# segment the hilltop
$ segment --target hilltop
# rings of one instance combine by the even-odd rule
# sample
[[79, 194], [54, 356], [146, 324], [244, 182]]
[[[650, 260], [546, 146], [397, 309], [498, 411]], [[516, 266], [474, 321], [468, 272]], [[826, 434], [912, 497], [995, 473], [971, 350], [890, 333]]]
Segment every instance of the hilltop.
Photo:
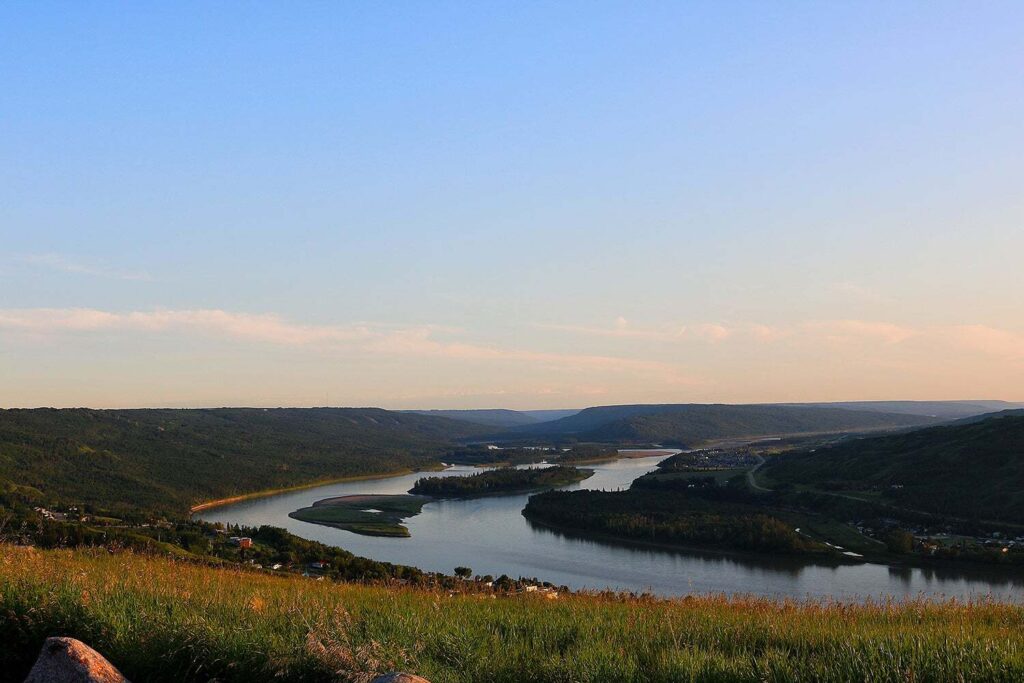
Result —
[[614, 443], [652, 443], [693, 446], [715, 439], [881, 429], [916, 426], [935, 422], [934, 417], [812, 406], [702, 404], [663, 404], [659, 405], [627, 405], [591, 407], [571, 416], [537, 425], [528, 425], [510, 429], [500, 436], [509, 440], [529, 438]]
[[804, 450], [778, 456], [763, 468], [763, 475], [776, 486], [787, 484], [861, 496], [879, 496], [890, 505], [971, 518], [1024, 524], [1024, 414], [1010, 413], [899, 434], [848, 440], [814, 450]]

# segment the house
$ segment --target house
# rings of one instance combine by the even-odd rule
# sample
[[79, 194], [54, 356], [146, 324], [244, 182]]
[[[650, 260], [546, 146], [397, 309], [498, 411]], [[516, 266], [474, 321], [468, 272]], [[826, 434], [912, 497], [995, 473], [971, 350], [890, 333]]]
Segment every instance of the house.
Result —
[[234, 545], [244, 549], [253, 547], [253, 542], [251, 538], [247, 537], [231, 537], [229, 540], [230, 543]]
[[329, 563], [322, 561], [317, 561], [315, 562], [311, 562], [309, 565], [310, 568], [316, 570], [324, 570], [329, 568]]

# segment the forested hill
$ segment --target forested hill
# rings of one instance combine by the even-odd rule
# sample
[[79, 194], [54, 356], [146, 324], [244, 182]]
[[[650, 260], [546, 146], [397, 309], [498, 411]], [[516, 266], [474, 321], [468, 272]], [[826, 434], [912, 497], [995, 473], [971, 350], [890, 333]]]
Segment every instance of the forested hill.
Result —
[[49, 503], [89, 504], [110, 508], [156, 509], [181, 513], [199, 501], [332, 478], [418, 468], [435, 460], [450, 441], [471, 436], [486, 428], [444, 418], [376, 409], [326, 408], [302, 409], [105, 410], [69, 409], [0, 410], [0, 491]]
[[956, 510], [958, 515], [980, 519], [1024, 523], [1024, 415], [1006, 414], [978, 421], [913, 431], [908, 433], [846, 441], [830, 447], [780, 456], [764, 468], [764, 473], [775, 485], [800, 484], [834, 492], [881, 493], [884, 500], [892, 505], [942, 513]]
[[411, 413], [441, 417], [470, 422], [495, 428], [507, 428], [521, 425], [538, 424], [540, 420], [524, 412], [502, 409], [469, 409], [467, 410], [427, 410], [405, 411]]
[[1024, 408], [1024, 404], [1014, 403], [998, 400], [928, 401], [904, 400], [902, 401], [859, 401], [805, 404], [781, 404], [785, 405], [796, 405], [841, 408], [854, 410], [919, 415], [951, 420], [993, 413], [1000, 411]]
[[543, 438], [620, 443], [635, 443], [648, 442], [693, 446], [712, 439], [875, 429], [913, 426], [933, 423], [935, 419], [924, 416], [849, 410], [841, 408], [764, 405], [687, 404], [608, 406], [588, 408], [575, 415], [543, 424], [523, 426], [508, 430], [505, 435], [509, 438]]
[[412, 410], [404, 412], [451, 418], [502, 429], [526, 425], [532, 425], [557, 419], [575, 414], [580, 411], [571, 409], [563, 410], [533, 410], [521, 411], [505, 409], [467, 409], [451, 410], [435, 409], [433, 410]]

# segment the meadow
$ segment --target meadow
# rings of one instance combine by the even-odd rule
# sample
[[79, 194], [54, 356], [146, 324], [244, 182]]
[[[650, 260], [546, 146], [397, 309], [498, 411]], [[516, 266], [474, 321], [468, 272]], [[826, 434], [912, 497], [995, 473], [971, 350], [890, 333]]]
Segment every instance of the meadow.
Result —
[[702, 596], [669, 601], [619, 595], [561, 595], [555, 600], [533, 593], [505, 596], [338, 583], [236, 568], [215, 568], [152, 556], [105, 550], [44, 550], [2, 544], [0, 548], [0, 676], [19, 681], [48, 635], [71, 635], [95, 646], [135, 681], [277, 680], [282, 681], [366, 681], [373, 672], [400, 669], [419, 673], [435, 683], [461, 682], [716, 681], [1011, 681], [1024, 679], [1024, 607], [994, 603], [926, 602], [866, 604], [779, 602], [763, 599]]

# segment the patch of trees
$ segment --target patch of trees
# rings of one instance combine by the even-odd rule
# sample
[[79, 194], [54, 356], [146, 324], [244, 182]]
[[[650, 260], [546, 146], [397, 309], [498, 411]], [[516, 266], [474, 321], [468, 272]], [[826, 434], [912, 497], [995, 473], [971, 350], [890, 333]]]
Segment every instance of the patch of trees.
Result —
[[551, 467], [528, 469], [502, 468], [462, 477], [427, 477], [419, 479], [409, 493], [437, 497], [473, 497], [505, 492], [511, 492], [563, 486], [584, 479], [593, 472], [569, 466], [556, 465]]
[[703, 497], [664, 490], [635, 488], [622, 492], [580, 491], [568, 492], [555, 491], [532, 496], [523, 512], [528, 519], [556, 526], [626, 538], [660, 543], [763, 552], [798, 553], [818, 552], [824, 550], [821, 545], [798, 534], [789, 525], [762, 509], [746, 505], [717, 502]]

